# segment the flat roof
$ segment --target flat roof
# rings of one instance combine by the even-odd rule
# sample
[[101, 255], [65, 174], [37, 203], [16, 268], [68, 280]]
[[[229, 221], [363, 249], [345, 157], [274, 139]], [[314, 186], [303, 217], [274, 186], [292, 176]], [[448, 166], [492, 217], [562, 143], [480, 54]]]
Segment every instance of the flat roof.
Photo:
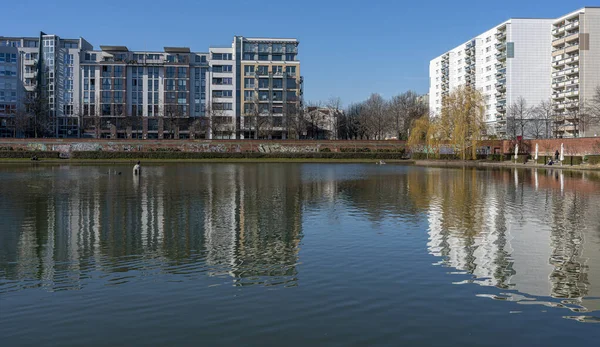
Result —
[[190, 53], [190, 48], [188, 47], [164, 47], [164, 52], [171, 53]]
[[127, 47], [125, 46], [116, 46], [104, 45], [100, 45], [100, 49], [103, 51], [114, 51], [125, 52], [129, 51]]

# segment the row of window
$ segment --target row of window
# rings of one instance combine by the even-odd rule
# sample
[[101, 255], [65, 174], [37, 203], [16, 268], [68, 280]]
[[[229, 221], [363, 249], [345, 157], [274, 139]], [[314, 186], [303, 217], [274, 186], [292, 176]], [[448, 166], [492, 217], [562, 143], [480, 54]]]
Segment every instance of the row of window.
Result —
[[282, 114], [283, 112], [283, 106], [269, 106], [269, 104], [259, 104], [258, 107], [254, 104], [250, 103], [245, 103], [244, 106], [244, 114], [249, 115], [253, 114], [257, 111], [261, 114], [271, 113], [276, 114]]
[[295, 61], [296, 59], [296, 54], [260, 54], [248, 53], [244, 53], [243, 56], [243, 60], [269, 61]]
[[[257, 95], [259, 101], [268, 101], [271, 95], [271, 100], [276, 101], [282, 101], [284, 94], [282, 91], [274, 91], [270, 93], [267, 91], [258, 91], [258, 95], [253, 91], [244, 91], [244, 101], [254, 101]], [[288, 91], [285, 95], [287, 100], [296, 101], [296, 91]]]
[[0, 53], [0, 63], [4, 63], [2, 62], [9, 63], [16, 63], [17, 61], [17, 54], [5, 53]]
[[17, 72], [17, 68], [16, 65], [7, 66], [1, 65], [0, 66], [0, 76], [16, 76]]
[[0, 102], [16, 102], [17, 100], [17, 95], [16, 91], [12, 91], [10, 92], [8, 91], [4, 91], [0, 90]]
[[[269, 65], [259, 65], [256, 67], [253, 65], [244, 65], [244, 75], [251, 75], [255, 73], [261, 75], [267, 75], [269, 72]], [[279, 65], [271, 65], [271, 73], [276, 74], [283, 73], [283, 66]], [[290, 75], [296, 75], [296, 66], [285, 66], [285, 72]]]
[[[278, 53], [283, 53], [284, 44], [278, 43], [271, 43], [273, 44], [265, 43], [244, 43], [243, 51], [246, 53], [249, 52], [253, 52], [257, 51], [260, 53], [265, 53], [269, 52]], [[296, 44], [290, 43], [284, 45], [287, 53], [296, 52]]]
[[[267, 78], [258, 78], [258, 88], [270, 88], [279, 89], [283, 88], [283, 79], [271, 79], [271, 86], [269, 83], [270, 80]], [[253, 78], [244, 78], [244, 88], [249, 89], [255, 88], [256, 84], [255, 83], [256, 80]], [[286, 89], [296, 89], [297, 85], [296, 80], [289, 77], [286, 81]]]

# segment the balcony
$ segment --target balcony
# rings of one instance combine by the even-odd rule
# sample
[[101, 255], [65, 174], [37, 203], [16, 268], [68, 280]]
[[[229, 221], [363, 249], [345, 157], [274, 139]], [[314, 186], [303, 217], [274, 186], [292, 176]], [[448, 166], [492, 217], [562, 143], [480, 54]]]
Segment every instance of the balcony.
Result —
[[506, 91], [506, 85], [502, 83], [496, 83], [495, 85], [496, 89], [498, 92], [502, 92]]
[[562, 71], [565, 73], [563, 74], [570, 75], [577, 74], [579, 72], [579, 68], [577, 66], [576, 68], [572, 68], [568, 70]]
[[573, 102], [567, 102], [563, 105], [565, 105], [565, 108], [572, 110], [573, 109], [579, 108], [579, 102], [577, 101]]
[[495, 47], [496, 47], [497, 50], [502, 51], [506, 49], [506, 44], [504, 43], [496, 43]]
[[577, 78], [573, 79], [572, 79], [565, 82], [563, 82], [563, 85], [567, 86], [571, 86], [578, 85], [579, 83], [579, 79]]
[[579, 96], [579, 90], [571, 90], [565, 93], [566, 98], [567, 97], [572, 97]]
[[571, 23], [566, 25], [564, 28], [567, 30], [568, 30], [579, 27], [579, 20], [572, 22]]
[[504, 63], [499, 62], [495, 64], [495, 68], [498, 70], [506, 67], [506, 64]]
[[578, 52], [579, 50], [579, 44], [577, 41], [577, 43], [569, 45], [565, 47], [565, 53]]
[[33, 59], [25, 59], [24, 61], [24, 65], [25, 65], [28, 66], [26, 65], [32, 66], [36, 64], [37, 64], [37, 60]]
[[499, 31], [495, 34], [496, 36], [496, 38], [500, 41], [504, 40], [505, 38], [506, 40], [506, 32], [504, 31]]
[[552, 99], [557, 101], [560, 100], [564, 99], [564, 93], [553, 93], [552, 95]]
[[578, 40], [579, 38], [579, 33], [575, 33], [565, 37], [565, 42], [570, 42], [574, 40]]
[[504, 52], [498, 52], [500, 53], [496, 53], [496, 56], [497, 60], [501, 61], [505, 61], [507, 57], [506, 53]]
[[506, 106], [504, 105], [497, 105], [496, 108], [497, 111], [502, 113], [506, 111]]
[[33, 78], [31, 79], [35, 78], [35, 72], [25, 72], [23, 77], [26, 78]]

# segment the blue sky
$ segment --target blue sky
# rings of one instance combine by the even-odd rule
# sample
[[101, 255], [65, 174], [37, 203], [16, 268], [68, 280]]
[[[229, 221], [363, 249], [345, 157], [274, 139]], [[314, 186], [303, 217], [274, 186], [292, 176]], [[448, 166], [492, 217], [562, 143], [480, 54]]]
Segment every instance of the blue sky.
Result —
[[0, 36], [37, 36], [40, 30], [69, 38], [82, 36], [97, 48], [102, 44], [125, 45], [134, 50], [161, 50], [165, 46], [188, 46], [195, 51], [206, 51], [210, 45], [222, 46], [230, 44], [234, 35], [253, 37], [297, 37], [300, 41], [300, 56], [305, 83], [305, 98], [310, 101], [326, 100], [333, 96], [340, 97], [344, 105], [367, 98], [374, 91], [387, 98], [407, 90], [425, 94], [428, 90], [428, 64], [432, 58], [501, 22], [512, 17], [554, 18], [585, 6], [593, 6], [597, 4], [575, 0], [517, 1], [513, 0], [491, 1], [409, 1], [375, 0], [371, 1], [345, 0], [250, 1], [232, 0], [225, 1], [189, 0], [153, 1], [146, 0], [50, 1], [8, 0], [10, 5], [5, 5], [0, 26]]

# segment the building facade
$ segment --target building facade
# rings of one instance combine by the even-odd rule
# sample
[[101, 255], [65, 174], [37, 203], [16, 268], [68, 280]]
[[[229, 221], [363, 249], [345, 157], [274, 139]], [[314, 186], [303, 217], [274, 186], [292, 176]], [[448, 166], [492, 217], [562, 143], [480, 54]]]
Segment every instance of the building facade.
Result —
[[546, 102], [552, 105], [551, 115], [553, 124], [550, 136], [562, 137], [595, 136], [600, 132], [597, 125], [590, 122], [585, 112], [586, 106], [600, 83], [600, 7], [587, 7], [556, 19], [511, 19], [499, 25], [432, 60], [430, 64], [430, 109], [434, 114], [441, 112], [443, 98], [456, 87], [466, 85], [473, 87], [482, 92], [486, 105], [485, 119], [489, 133], [501, 137], [512, 137], [510, 124], [511, 106], [523, 99], [527, 108], [527, 117], [535, 118], [532, 108]]
[[485, 102], [485, 117], [488, 135], [506, 136], [508, 107], [520, 98], [525, 99], [528, 105], [536, 105], [542, 101], [549, 100], [550, 90], [548, 79], [550, 68], [551, 19], [510, 19], [475, 37], [434, 59], [430, 63], [430, 83], [429, 100], [430, 110], [435, 114], [441, 112], [443, 98], [457, 87], [467, 85], [482, 92]]
[[596, 90], [600, 85], [600, 7], [589, 7], [578, 10], [559, 18], [552, 25], [552, 103], [555, 114], [555, 132], [557, 137], [594, 136], [600, 135], [600, 127], [596, 124], [590, 124], [584, 113], [586, 102], [592, 98]]
[[29, 129], [38, 128], [42, 121], [36, 114], [48, 114], [43, 124], [48, 129], [44, 136], [109, 138], [183, 138], [217, 138], [221, 139], [266, 138], [286, 138], [289, 133], [285, 118], [288, 109], [296, 109], [302, 106], [302, 81], [298, 56], [298, 39], [247, 38], [236, 35], [230, 47], [211, 47], [208, 52], [193, 52], [187, 47], [164, 47], [163, 51], [132, 51], [124, 46], [101, 46], [97, 49], [83, 39], [62, 39], [58, 36], [41, 33], [39, 37], [16, 38], [0, 37], [0, 93], [0, 137], [43, 135], [19, 130], [18, 119], [28, 119]]

